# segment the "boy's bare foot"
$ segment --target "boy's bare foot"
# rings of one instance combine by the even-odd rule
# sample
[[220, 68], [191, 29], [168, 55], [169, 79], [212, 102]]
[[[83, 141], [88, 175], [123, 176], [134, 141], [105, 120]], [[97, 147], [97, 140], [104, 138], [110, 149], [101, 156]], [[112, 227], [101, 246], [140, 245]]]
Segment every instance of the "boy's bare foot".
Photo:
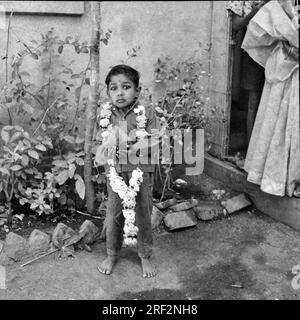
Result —
[[107, 275], [111, 274], [113, 266], [115, 265], [117, 258], [117, 256], [109, 255], [102, 263], [98, 268], [99, 272], [104, 273], [102, 274], [107, 274]]
[[145, 259], [141, 258], [142, 265], [143, 277], [147, 278], [154, 277], [156, 274], [156, 272], [154, 267], [150, 261], [149, 259]]

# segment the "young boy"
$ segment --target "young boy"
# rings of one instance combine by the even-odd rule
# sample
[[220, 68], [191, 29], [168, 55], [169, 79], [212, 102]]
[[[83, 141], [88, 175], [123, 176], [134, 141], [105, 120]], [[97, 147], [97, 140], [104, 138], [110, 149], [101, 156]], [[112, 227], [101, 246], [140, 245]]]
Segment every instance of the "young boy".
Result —
[[[143, 180], [136, 196], [135, 217], [136, 224], [138, 228], [137, 239], [137, 248], [138, 254], [141, 260], [143, 277], [153, 277], [156, 273], [155, 269], [150, 260], [152, 252], [152, 239], [151, 216], [153, 205], [153, 200], [152, 196], [153, 186], [154, 165], [149, 162], [146, 164], [131, 164], [130, 162], [124, 163], [115, 158], [114, 166], [118, 174], [128, 186], [133, 170], [137, 168], [141, 169], [143, 173]], [[127, 65], [117, 65], [112, 68], [108, 74], [105, 81], [107, 88], [107, 94], [110, 100], [111, 105], [109, 121], [113, 128], [112, 133], [116, 133], [120, 129], [122, 122], [126, 121], [127, 129], [127, 134], [137, 129], [137, 122], [139, 122], [135, 109], [139, 104], [138, 99], [141, 89], [139, 85], [139, 72]], [[124, 217], [122, 211], [122, 200], [117, 193], [113, 191], [109, 179], [107, 179], [108, 201], [106, 217], [106, 239], [107, 257], [102, 263], [98, 269], [102, 273], [110, 275], [117, 260], [119, 252], [122, 246], [123, 240]], [[146, 121], [144, 129], [151, 134], [151, 129], [156, 128], [156, 119], [152, 108], [146, 106], [145, 111]], [[117, 140], [117, 146], [119, 146], [119, 155], [130, 150], [120, 150], [120, 145]]]

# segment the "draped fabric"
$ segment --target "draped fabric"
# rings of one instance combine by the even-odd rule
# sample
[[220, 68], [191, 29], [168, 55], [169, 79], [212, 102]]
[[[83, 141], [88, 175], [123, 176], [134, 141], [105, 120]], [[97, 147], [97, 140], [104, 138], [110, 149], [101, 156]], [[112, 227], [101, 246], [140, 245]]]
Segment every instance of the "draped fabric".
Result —
[[251, 57], [255, 61], [265, 68], [265, 83], [247, 154], [244, 168], [248, 173], [247, 180], [253, 183], [259, 184], [262, 191], [278, 196], [293, 195], [295, 184], [300, 182], [300, 133], [299, 110], [299, 64], [298, 60], [287, 54], [284, 44], [299, 50], [298, 37], [298, 26], [287, 13], [281, 1], [271, 1], [260, 9], [250, 22], [243, 42], [242, 47]]

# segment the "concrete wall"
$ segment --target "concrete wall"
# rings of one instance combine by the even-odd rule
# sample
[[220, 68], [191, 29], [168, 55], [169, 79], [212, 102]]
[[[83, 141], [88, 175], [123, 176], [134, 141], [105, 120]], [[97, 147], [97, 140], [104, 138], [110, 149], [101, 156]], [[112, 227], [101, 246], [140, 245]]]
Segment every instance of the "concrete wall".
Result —
[[[153, 88], [153, 66], [159, 56], [169, 55], [177, 61], [194, 56], [199, 42], [206, 44], [210, 42], [211, 30], [211, 1], [143, 1], [139, 2], [131, 1], [117, 1], [107, 2], [103, 1], [101, 5], [102, 15], [102, 26], [104, 30], [111, 29], [113, 33], [108, 46], [101, 44], [101, 55], [100, 62], [102, 83], [110, 66], [117, 64], [126, 59], [126, 52], [137, 45], [141, 47], [137, 57], [132, 59], [128, 63], [139, 70], [141, 74], [141, 81], [143, 85]], [[21, 45], [16, 43], [17, 39], [16, 35], [26, 43], [33, 39], [40, 38], [40, 33], [46, 33], [52, 26], [61, 37], [79, 35], [81, 40], [90, 40], [90, 31], [91, 23], [89, 2], [84, 2], [84, 14], [75, 15], [64, 11], [64, 2], [50, 1], [52, 10], [57, 10], [57, 6], [61, 6], [61, 13], [47, 13], [46, 2], [37, 2], [43, 5], [40, 13], [22, 12], [21, 7], [14, 15], [12, 21], [12, 27], [14, 31], [11, 36], [9, 51], [11, 56]], [[88, 55], [78, 55], [73, 53], [73, 49], [64, 49], [60, 62], [67, 62], [75, 58], [74, 70], [83, 70], [88, 60]], [[41, 61], [37, 61], [28, 57], [24, 63], [24, 69], [31, 72], [36, 82], [40, 83], [45, 78], [41, 71]], [[0, 57], [5, 56], [7, 31], [0, 28]], [[203, 69], [207, 69], [208, 61], [207, 51], [203, 50], [196, 55], [203, 61]], [[5, 79], [5, 60], [0, 60], [0, 83]], [[22, 7], [26, 4], [24, 0]]]

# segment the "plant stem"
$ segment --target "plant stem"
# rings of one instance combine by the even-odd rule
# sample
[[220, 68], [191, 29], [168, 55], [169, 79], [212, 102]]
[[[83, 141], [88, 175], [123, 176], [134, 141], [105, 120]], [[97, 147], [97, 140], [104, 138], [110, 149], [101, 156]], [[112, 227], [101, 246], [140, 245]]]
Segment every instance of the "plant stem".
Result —
[[44, 120], [48, 112], [51, 108], [52, 107], [53, 107], [60, 97], [61, 96], [57, 97], [53, 103], [46, 109], [42, 118], [39, 124], [33, 133], [32, 136], [33, 137], [37, 131], [38, 131]]
[[6, 84], [8, 81], [8, 60], [9, 46], [10, 34], [11, 24], [11, 20], [13, 13], [13, 9], [10, 14], [9, 20], [8, 23], [7, 35], [6, 52]]
[[80, 88], [80, 93], [77, 101], [76, 102], [76, 106], [75, 115], [73, 119], [73, 122], [71, 128], [72, 133], [74, 128], [74, 127], [76, 119], [77, 119], [77, 115], [79, 107], [81, 94], [82, 88], [83, 85], [86, 77], [86, 73], [90, 65], [91, 61], [91, 57], [90, 56], [89, 61], [85, 70], [84, 71], [84, 76], [82, 78], [80, 87], [81, 89]]

